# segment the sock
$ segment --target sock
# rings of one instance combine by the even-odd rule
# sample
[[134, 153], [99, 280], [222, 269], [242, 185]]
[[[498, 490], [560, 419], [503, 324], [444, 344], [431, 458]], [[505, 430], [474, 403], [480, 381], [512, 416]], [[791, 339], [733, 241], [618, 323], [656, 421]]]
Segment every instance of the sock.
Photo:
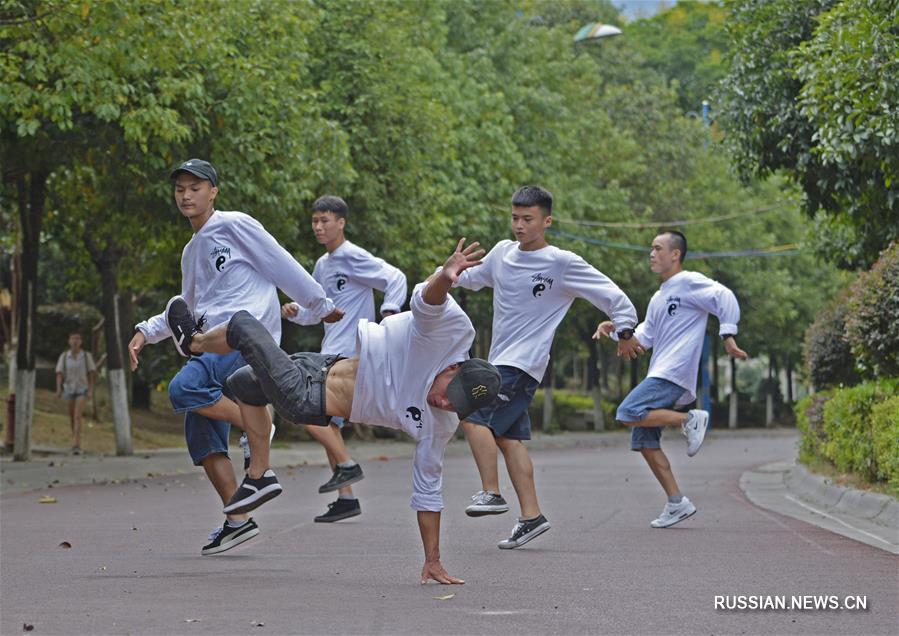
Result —
[[339, 494], [338, 499], [341, 500], [355, 501], [356, 497], [350, 494]]
[[248, 522], [248, 519], [242, 520], [234, 520], [228, 519], [226, 522], [229, 527], [234, 528], [239, 528]]
[[531, 522], [537, 519], [541, 515], [537, 515], [537, 516], [530, 518], [525, 518], [519, 517], [519, 522]]
[[355, 466], [356, 466], [356, 462], [351, 459], [344, 462], [339, 463], [335, 466], [342, 468], [351, 468]]
[[683, 499], [683, 495], [679, 492], [677, 494], [668, 497], [668, 502], [672, 504], [676, 504], [680, 503]]

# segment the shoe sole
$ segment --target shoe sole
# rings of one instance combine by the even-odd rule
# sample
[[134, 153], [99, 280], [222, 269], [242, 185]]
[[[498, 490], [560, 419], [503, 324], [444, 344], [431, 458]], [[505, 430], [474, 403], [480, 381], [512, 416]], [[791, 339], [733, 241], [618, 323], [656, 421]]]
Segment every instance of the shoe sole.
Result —
[[651, 522], [650, 526], [655, 529], [663, 529], [671, 527], [693, 516], [697, 511], [694, 507], [694, 510], [678, 518], [670, 523], [666, 525], [655, 525]]
[[[167, 304], [164, 313], [166, 324], [171, 329], [168, 318], [169, 312], [171, 306], [176, 300], [180, 300], [183, 302], [185, 302], [182, 296], [178, 295], [170, 299]], [[175, 347], [179, 354], [183, 357], [187, 358], [192, 357], [184, 353], [181, 349], [180, 345], [174, 338], [174, 334], [172, 334], [172, 340]]]
[[364, 474], [359, 475], [332, 487], [326, 487], [326, 485], [319, 486], [318, 493], [323, 494], [339, 490], [339, 489], [347, 487], [360, 481], [364, 479]]
[[259, 527], [238, 536], [226, 544], [214, 548], [201, 550], [201, 554], [204, 556], [218, 554], [229, 550], [258, 535], [259, 533]]
[[280, 495], [283, 489], [279, 484], [272, 484], [254, 493], [251, 497], [225, 507], [222, 511], [226, 514], [243, 514], [256, 509], [269, 500]]
[[505, 550], [518, 548], [523, 546], [532, 540], [549, 530], [551, 526], [549, 522], [545, 522], [526, 535], [516, 544], [505, 544], [502, 542], [498, 544], [498, 547]]
[[325, 517], [320, 516], [314, 518], [314, 521], [318, 523], [329, 523], [334, 522], [361, 515], [361, 509], [357, 509], [336, 515]]
[[478, 517], [482, 516], [502, 514], [509, 511], [509, 507], [507, 506], [487, 506], [474, 508], [470, 507], [466, 508], [465, 514], [470, 517]]
[[709, 424], [709, 416], [706, 416], [704, 426], [701, 432], [698, 444], [694, 450], [690, 451], [688, 446], [687, 455], [688, 457], [692, 457], [696, 455], [702, 447], [704, 440], [704, 438], [708, 430]]

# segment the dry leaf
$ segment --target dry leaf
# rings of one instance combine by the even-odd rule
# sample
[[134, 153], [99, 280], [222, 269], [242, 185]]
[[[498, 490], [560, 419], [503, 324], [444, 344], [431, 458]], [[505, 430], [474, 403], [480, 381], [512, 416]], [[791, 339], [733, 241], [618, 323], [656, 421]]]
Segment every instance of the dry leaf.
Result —
[[68, 549], [72, 547], [71, 543], [67, 541], [64, 541], [60, 543], [58, 547], [66, 549]]
[[189, 619], [185, 619], [185, 621], [183, 622], [189, 623], [200, 622], [200, 619], [195, 619], [191, 618]]
[[23, 631], [31, 631], [34, 629], [34, 625], [25, 623], [23, 623]]
[[57, 503], [57, 499], [54, 497], [48, 496], [44, 495], [46, 496], [42, 496], [38, 499], [38, 503], [47, 504]]
[[455, 593], [450, 593], [450, 594], [439, 596], [434, 597], [435, 600], [447, 600], [451, 599], [455, 597]]

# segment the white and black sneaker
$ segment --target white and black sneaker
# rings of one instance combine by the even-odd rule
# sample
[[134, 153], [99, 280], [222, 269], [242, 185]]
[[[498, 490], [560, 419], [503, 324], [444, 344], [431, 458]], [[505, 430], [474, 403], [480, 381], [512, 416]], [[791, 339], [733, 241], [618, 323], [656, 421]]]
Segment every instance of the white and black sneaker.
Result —
[[212, 555], [224, 552], [258, 535], [259, 529], [255, 521], [250, 517], [246, 522], [239, 527], [233, 527], [229, 525], [227, 521], [220, 527], [213, 530], [209, 537], [210, 543], [202, 547], [201, 555]]
[[666, 528], [676, 524], [692, 516], [696, 511], [696, 507], [685, 495], [680, 502], [675, 504], [671, 503], [667, 503], [661, 515], [650, 523], [651, 527], [656, 528]]
[[465, 510], [466, 515], [473, 517], [500, 514], [507, 512], [509, 507], [506, 501], [500, 494], [489, 491], [482, 490], [471, 497], [472, 502]]
[[322, 494], [338, 490], [341, 488], [354, 484], [364, 479], [364, 475], [360, 465], [356, 464], [350, 467], [346, 467], [336, 466], [332, 476], [329, 481], [319, 487], [318, 491]]
[[688, 418], [683, 425], [682, 430], [687, 439], [687, 455], [690, 457], [696, 455], [703, 443], [705, 435], [707, 431], [709, 422], [709, 413], [704, 410], [695, 409], [689, 411]]
[[165, 318], [170, 329], [175, 347], [181, 355], [188, 358], [193, 355], [189, 348], [194, 335], [202, 332], [202, 327], [205, 322], [205, 316], [196, 321], [185, 300], [180, 296], [175, 296], [169, 300], [165, 310]]
[[245, 476], [238, 489], [223, 510], [224, 514], [242, 514], [257, 508], [267, 501], [281, 494], [282, 488], [274, 472], [268, 468], [259, 479], [252, 479], [249, 475]]
[[519, 521], [513, 529], [511, 537], [498, 543], [499, 549], [514, 549], [522, 546], [538, 536], [549, 530], [551, 526], [546, 517], [542, 514], [534, 519], [523, 521]]

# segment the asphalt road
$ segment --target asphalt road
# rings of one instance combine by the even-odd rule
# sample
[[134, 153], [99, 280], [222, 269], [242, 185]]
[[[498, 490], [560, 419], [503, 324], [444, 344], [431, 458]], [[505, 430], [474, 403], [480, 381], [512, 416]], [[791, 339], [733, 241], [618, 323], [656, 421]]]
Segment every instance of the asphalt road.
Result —
[[[784, 437], [712, 438], [694, 459], [685, 458], [682, 441], [671, 442], [669, 452], [682, 487], [700, 509], [693, 518], [665, 531], [647, 525], [660, 512], [665, 499], [639, 456], [623, 447], [535, 451], [533, 455], [542, 507], [554, 528], [522, 549], [500, 552], [495, 543], [509, 534], [517, 512], [471, 520], [462, 511], [478, 485], [473, 460], [464, 452], [451, 452], [446, 461], [442, 556], [448, 571], [467, 580], [464, 586], [419, 585], [422, 555], [414, 513], [408, 506], [411, 472], [409, 459], [365, 462], [366, 480], [357, 486], [364, 515], [332, 525], [311, 522], [331, 498], [316, 493], [327, 474], [321, 466], [279, 470], [285, 493], [255, 513], [263, 533], [242, 546], [220, 556], [200, 557], [199, 550], [218, 518], [218, 503], [201, 474], [108, 485], [78, 486], [3, 496], [0, 502], [0, 633], [16, 634], [33, 624], [33, 634], [281, 634], [285, 633], [458, 634], [596, 634], [602, 633], [783, 634], [896, 634], [899, 617], [899, 559], [874, 548], [753, 506], [737, 487], [741, 472], [761, 464], [795, 456]], [[716, 610], [715, 595], [801, 596], [865, 596], [868, 610]], [[56, 497], [57, 504], [37, 503], [42, 494]], [[514, 500], [507, 478], [503, 493]]]

